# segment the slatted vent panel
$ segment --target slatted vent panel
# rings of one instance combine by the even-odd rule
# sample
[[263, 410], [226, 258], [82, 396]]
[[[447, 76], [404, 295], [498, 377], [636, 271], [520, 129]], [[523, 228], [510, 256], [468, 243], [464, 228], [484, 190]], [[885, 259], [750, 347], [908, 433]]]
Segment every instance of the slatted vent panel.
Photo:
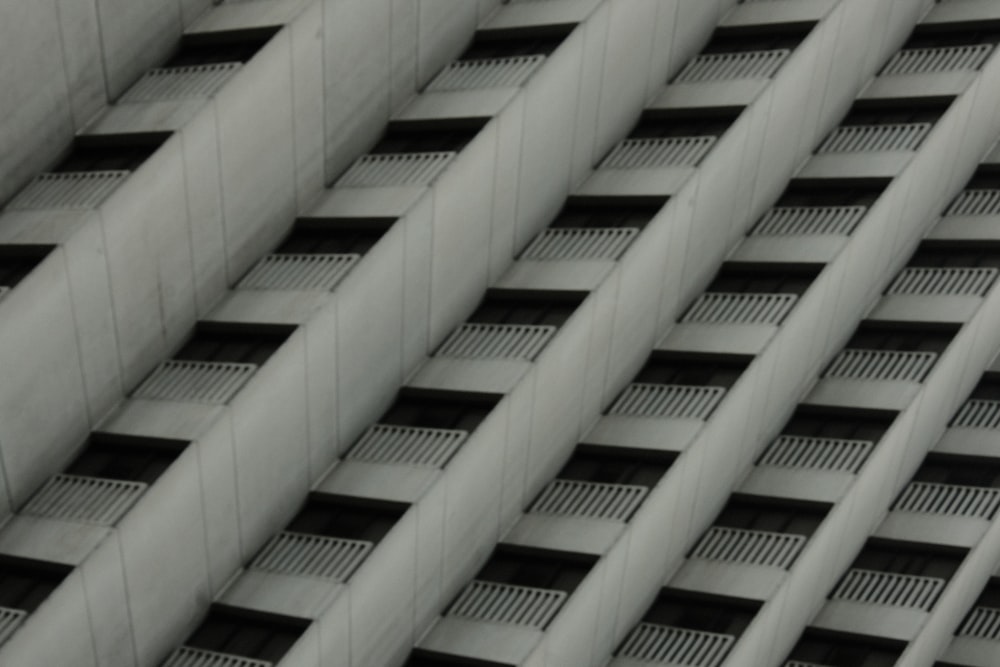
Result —
[[914, 608], [930, 611], [947, 582], [943, 579], [932, 577], [891, 573], [861, 569], [850, 569], [830, 596], [834, 599], [873, 604]]
[[796, 294], [707, 292], [700, 296], [683, 317], [682, 322], [690, 323], [733, 324], [766, 324], [779, 325], [794, 306], [798, 298]]
[[640, 623], [627, 637], [618, 655], [629, 659], [689, 667], [717, 667], [722, 663], [735, 640], [735, 636], [646, 623]]
[[896, 351], [853, 349], [845, 349], [837, 356], [824, 375], [824, 377], [872, 380], [892, 380], [921, 382], [937, 359], [937, 353], [926, 351]]
[[24, 515], [108, 525], [112, 525], [123, 516], [146, 490], [147, 483], [74, 475], [58, 474], [53, 477], [31, 498], [21, 511]]
[[287, 531], [283, 531], [270, 540], [250, 564], [253, 569], [292, 575], [324, 578], [345, 581], [368, 554], [374, 546], [371, 542]]
[[540, 352], [556, 332], [556, 326], [544, 325], [465, 323], [449, 336], [438, 350], [435, 356], [470, 358], [513, 358], [531, 360]]
[[365, 433], [356, 445], [347, 452], [345, 458], [354, 460], [392, 464], [405, 464], [434, 467], [443, 467], [466, 439], [467, 432], [460, 430], [438, 429], [376, 424]]
[[918, 482], [911, 482], [906, 488], [893, 508], [900, 511], [955, 515], [991, 519], [1000, 503], [1000, 489], [958, 485]]
[[189, 647], [181, 647], [169, 656], [163, 667], [273, 667], [273, 663], [265, 661]]
[[863, 206], [837, 206], [832, 207], [776, 207], [769, 210], [751, 233], [755, 236], [769, 235], [778, 236], [807, 235], [850, 235], [867, 212], [867, 208]]
[[602, 162], [599, 168], [606, 169], [632, 169], [657, 168], [671, 166], [680, 166], [695, 167], [710, 150], [717, 138], [713, 136], [693, 136], [689, 137], [643, 138], [626, 139], [620, 142]]
[[550, 261], [557, 260], [590, 259], [617, 259], [637, 235], [639, 230], [634, 228], [551, 228], [539, 234], [522, 254], [521, 259]]
[[360, 254], [287, 254], [279, 253], [266, 256], [252, 268], [250, 272], [239, 282], [238, 287], [242, 289], [267, 290], [332, 290], [356, 263], [360, 258]]
[[0, 646], [14, 633], [27, 615], [25, 610], [0, 607]]
[[134, 399], [165, 400], [220, 404], [228, 403], [246, 383], [257, 369], [255, 364], [242, 363], [171, 360], [161, 364], [148, 379], [139, 386], [133, 395]]
[[607, 483], [599, 483], [575, 480], [555, 479], [545, 489], [528, 511], [535, 513], [581, 516], [585, 517], [626, 521], [639, 506], [649, 491], [645, 486]]
[[638, 416], [706, 419], [725, 394], [725, 389], [721, 387], [706, 386], [667, 385], [648, 383], [632, 383], [609, 408], [609, 414]]
[[981, 268], [906, 268], [900, 273], [887, 290], [887, 294], [954, 295], [984, 296], [995, 280], [998, 270], [991, 267]]
[[544, 55], [527, 55], [521, 56], [464, 60], [459, 60], [452, 63], [433, 79], [426, 89], [429, 91], [448, 91], [495, 87], [514, 87], [522, 85], [541, 64], [544, 60]]
[[692, 553], [691, 557], [770, 567], [789, 568], [806, 542], [806, 537], [801, 535], [713, 526], [706, 533]]
[[791, 468], [799, 468], [849, 472], [856, 473], [867, 459], [874, 445], [869, 441], [786, 435], [778, 437], [761, 458], [758, 465]]
[[120, 103], [135, 103], [162, 100], [208, 97], [215, 93], [241, 65], [236, 62], [189, 66], [151, 69], [121, 97]]
[[428, 186], [444, 169], [456, 153], [450, 151], [436, 152], [388, 154], [373, 154], [362, 156], [351, 167], [335, 184], [340, 187]]
[[101, 204], [128, 176], [130, 172], [126, 170], [112, 170], [108, 171], [64, 172], [41, 174], [29, 183], [6, 207], [10, 210], [75, 209], [94, 208]]
[[1000, 609], [987, 607], [975, 607], [956, 632], [958, 636], [978, 637], [983, 639], [1000, 640]]
[[1000, 215], [1000, 190], [994, 189], [971, 189], [962, 191], [945, 211], [945, 216], [985, 216]]
[[791, 52], [786, 49], [773, 50], [704, 54], [698, 56], [687, 65], [675, 79], [675, 83], [698, 82], [758, 78], [771, 78]]
[[931, 48], [905, 49], [896, 53], [881, 72], [881, 76], [962, 70], [978, 70], [989, 56], [993, 48], [991, 44]]
[[915, 151], [932, 128], [932, 123], [905, 123], [900, 124], [842, 126], [833, 131], [822, 143], [816, 152], [820, 153], [867, 152], [890, 151]]
[[977, 399], [969, 399], [962, 406], [951, 424], [952, 427], [995, 429], [1000, 429], [1000, 401]]
[[565, 591], [519, 586], [487, 581], [474, 580], [465, 588], [449, 611], [449, 615], [490, 622], [521, 625], [544, 629], [559, 610], [567, 596]]

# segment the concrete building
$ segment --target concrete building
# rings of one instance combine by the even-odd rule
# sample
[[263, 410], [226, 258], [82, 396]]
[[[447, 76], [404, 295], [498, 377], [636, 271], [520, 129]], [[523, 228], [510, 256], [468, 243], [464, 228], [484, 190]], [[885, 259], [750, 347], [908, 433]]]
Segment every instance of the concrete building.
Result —
[[0, 4], [0, 340], [0, 667], [998, 667], [1000, 659], [1000, 259], [1000, 2], [980, 0], [93, 0]]

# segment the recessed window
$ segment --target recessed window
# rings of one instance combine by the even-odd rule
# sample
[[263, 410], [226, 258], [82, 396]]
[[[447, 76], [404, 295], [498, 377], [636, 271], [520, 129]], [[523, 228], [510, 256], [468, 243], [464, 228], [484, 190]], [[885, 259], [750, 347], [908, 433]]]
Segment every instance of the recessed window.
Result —
[[897, 574], [933, 577], [949, 580], [961, 564], [967, 550], [920, 544], [913, 544], [873, 538], [869, 540], [852, 564], [851, 568], [870, 570]]
[[740, 114], [741, 109], [728, 107], [719, 107], [715, 108], [683, 109], [663, 109], [644, 112], [637, 124], [627, 136], [632, 139], [702, 136], [722, 136]]
[[787, 659], [836, 667], [893, 667], [905, 647], [901, 643], [879, 638], [811, 629], [807, 629], [796, 645]]
[[734, 494], [712, 525], [723, 527], [811, 536], [825, 517], [830, 506], [823, 503], [791, 502], [768, 498], [741, 494]]
[[305, 505], [287, 526], [287, 531], [356, 540], [362, 540], [378, 544], [405, 512], [408, 506], [404, 504], [338, 496], [316, 492], [311, 494]]
[[564, 591], [569, 594], [574, 591], [593, 566], [594, 559], [573, 554], [532, 549], [528, 550], [502, 545], [501, 544], [476, 576], [476, 580], [530, 587]]
[[222, 323], [212, 323], [200, 322], [194, 335], [174, 356], [175, 360], [250, 363], [261, 365], [280, 347], [292, 332], [294, 327], [277, 325]]
[[4, 244], [0, 246], [0, 287], [13, 288], [29, 273], [53, 250], [54, 246], [44, 245], [26, 245]]
[[188, 443], [188, 442], [159, 438], [130, 436], [115, 434], [93, 433], [83, 451], [64, 472], [68, 474], [128, 481], [136, 481], [151, 484], [170, 466]]
[[177, 50], [169, 60], [165, 63], [164, 67], [180, 67], [235, 62], [246, 62], [251, 58], [280, 30], [280, 26], [251, 29], [189, 33], [183, 35]]
[[958, 329], [959, 325], [923, 325], [906, 322], [879, 322], [868, 320], [861, 323], [845, 347], [849, 349], [908, 351], [928, 351], [940, 353], [948, 346]]
[[812, 406], [800, 406], [782, 430], [782, 434], [799, 436], [863, 440], [878, 442], [892, 424], [898, 413], [893, 412]]
[[373, 154], [390, 154], [459, 151], [474, 138], [486, 123], [488, 119], [470, 118], [472, 119], [454, 119], [427, 121], [396, 121], [390, 122], [383, 137], [369, 153]]
[[802, 264], [772, 264], [741, 262], [726, 262], [706, 290], [710, 292], [745, 293], [786, 293], [802, 295], [822, 269], [822, 265]]
[[702, 51], [704, 54], [721, 53], [731, 53], [783, 49], [795, 49], [815, 26], [815, 22], [803, 22], [799, 23], [778, 23], [756, 26], [717, 28], [710, 41]]
[[0, 560], [0, 607], [23, 610], [30, 613], [34, 612], [62, 581], [71, 570], [68, 566], [45, 561], [1, 555]]
[[899, 98], [890, 100], [860, 101], [856, 102], [848, 114], [841, 122], [840, 126], [870, 126], [928, 122], [934, 124], [947, 110], [953, 98], [942, 101], [936, 98]]
[[278, 663], [299, 638], [310, 623], [306, 620], [274, 614], [257, 612], [216, 604], [209, 611], [208, 616], [184, 644], [190, 647]]
[[699, 631], [726, 634], [738, 637], [749, 626], [760, 607], [760, 602], [722, 596], [701, 594], [672, 589], [664, 589], [642, 619], [644, 622]]
[[667, 200], [659, 197], [647, 199], [643, 198], [607, 197], [570, 197], [562, 210], [549, 226], [553, 228], [632, 228], [641, 229], [660, 211]]
[[1000, 243], [984, 240], [970, 241], [958, 241], [934, 240], [922, 242], [907, 264], [910, 267], [957, 268], [990, 267], [996, 268], [1000, 267]]
[[393, 223], [395, 219], [373, 218], [369, 219], [301, 218], [296, 221], [291, 232], [274, 252], [278, 254], [365, 254], [380, 239]]
[[76, 137], [69, 153], [52, 171], [57, 172], [79, 172], [121, 170], [134, 171], [159, 148], [170, 136], [170, 132], [148, 132], [140, 133], [97, 135], [85, 135]]
[[455, 429], [474, 431], [498, 403], [501, 397], [497, 395], [439, 390], [416, 390], [407, 388], [402, 391], [388, 411], [378, 420], [380, 424], [430, 428]]
[[912, 481], [921, 482], [992, 488], [1000, 488], [1000, 459], [935, 453], [931, 452], [926, 458], [924, 462], [914, 475]]
[[548, 55], [556, 49], [576, 26], [570, 25], [550, 25], [516, 29], [479, 30], [475, 34], [472, 43], [459, 59], [465, 60], [535, 55]]
[[574, 451], [573, 455], [557, 475], [557, 479], [603, 483], [641, 485], [651, 489], [658, 483], [676, 457], [674, 453], [660, 452], [656, 450], [642, 450], [620, 447], [607, 447], [598, 445], [580, 444]]
[[844, 179], [798, 179], [791, 182], [776, 204], [780, 207], [805, 206], [810, 207], [851, 206], [871, 206], [881, 195], [891, 181], [884, 179], [868, 179], [864, 180]]
[[586, 296], [586, 292], [501, 289], [490, 289], [481, 303], [467, 321], [471, 323], [545, 325], [561, 326], [573, 313]]
[[753, 358], [741, 355], [683, 353], [655, 351], [634, 379], [634, 382], [674, 385], [711, 386], [731, 387], [738, 380]]

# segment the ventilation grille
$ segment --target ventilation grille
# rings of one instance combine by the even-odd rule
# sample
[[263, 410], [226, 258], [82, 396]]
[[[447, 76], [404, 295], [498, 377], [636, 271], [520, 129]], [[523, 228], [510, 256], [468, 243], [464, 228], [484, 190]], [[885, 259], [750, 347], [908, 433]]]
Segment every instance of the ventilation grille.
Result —
[[545, 489], [528, 511], [534, 513], [581, 516], [592, 518], [627, 521], [649, 493], [645, 486], [555, 479]]
[[132, 397], [140, 399], [180, 401], [219, 404], [227, 404], [246, 383], [257, 369], [255, 364], [242, 363], [171, 360], [161, 364], [136, 390]]
[[1000, 608], [975, 607], [957, 630], [956, 635], [993, 640], [1000, 640]]
[[973, 45], [933, 48], [905, 49], [896, 53], [887, 64], [880, 75], [884, 76], [962, 70], [977, 70], [985, 62], [994, 46], [990, 44]]
[[646, 623], [640, 623], [628, 636], [619, 651], [618, 656], [636, 660], [694, 667], [718, 667], [726, 656], [735, 640], [735, 636]]
[[977, 399], [969, 399], [962, 406], [949, 426], [954, 427], [996, 429], [1000, 428], [1000, 401]]
[[7, 206], [7, 210], [74, 209], [86, 209], [98, 207], [131, 173], [126, 170], [66, 172], [41, 174], [29, 183]]
[[273, 667], [273, 663], [265, 661], [189, 647], [180, 647], [168, 658], [162, 667]]
[[25, 515], [106, 525], [113, 525], [130, 509], [147, 488], [147, 484], [140, 482], [62, 474], [57, 474], [48, 481], [28, 502], [20, 512]]
[[830, 378], [842, 378], [872, 380], [891, 380], [921, 382], [936, 361], [938, 353], [926, 351], [895, 351], [854, 349], [850, 348], [842, 351], [831, 364], [824, 376]]
[[236, 286], [242, 289], [265, 290], [332, 290], [348, 272], [360, 258], [360, 254], [286, 254], [276, 253], [265, 257], [253, 267], [249, 273]]
[[449, 615], [490, 622], [521, 625], [544, 629], [560, 609], [567, 595], [565, 591], [520, 586], [486, 581], [474, 580], [462, 592], [449, 611]]
[[680, 83], [759, 78], [771, 78], [791, 52], [786, 49], [727, 53], [703, 54], [698, 56], [684, 67], [674, 82]]
[[993, 284], [997, 274], [997, 268], [986, 267], [982, 268], [906, 268], [900, 273], [887, 290], [887, 294], [952, 295], [984, 296]]
[[709, 386], [666, 385], [649, 383], [633, 383], [619, 396], [609, 409], [608, 414], [650, 417], [663, 417], [707, 419], [725, 393], [724, 387]]
[[640, 231], [635, 228], [552, 228], [544, 231], [535, 238], [522, 255], [521, 259], [536, 260], [617, 259]]
[[621, 141], [599, 165], [600, 169], [637, 169], [676, 166], [695, 167], [710, 150], [717, 138], [713, 136], [694, 136], [690, 137], [644, 138], [628, 139]]
[[702, 323], [721, 324], [726, 323], [779, 325], [794, 306], [798, 298], [795, 294], [761, 293], [741, 293], [707, 292], [698, 298], [680, 321], [688, 323]]
[[900, 124], [842, 126], [833, 131], [822, 143], [816, 152], [820, 153], [866, 152], [889, 151], [915, 151], [932, 128], [932, 123], [907, 123]]
[[15, 632], [27, 615], [25, 610], [2, 607], [0, 607], [0, 646]]
[[337, 182], [336, 187], [428, 186], [441, 173], [454, 156], [454, 151], [437, 152], [384, 154], [371, 154], [360, 157]]
[[1000, 504], [1000, 489], [971, 486], [918, 482], [911, 482], [903, 492], [893, 509], [899, 511], [967, 516], [990, 520]]
[[945, 216], [985, 216], [1000, 215], [1000, 190], [992, 189], [971, 189], [962, 191], [945, 211]]
[[326, 578], [345, 582], [351, 574], [365, 558], [374, 546], [372, 542], [346, 539], [287, 531], [283, 531], [270, 540], [249, 566], [254, 569], [291, 575]]
[[356, 445], [347, 452], [345, 459], [390, 464], [404, 464], [442, 468], [467, 438], [467, 431], [376, 424], [365, 433]]
[[863, 206], [813, 207], [776, 207], [769, 210], [751, 233], [755, 236], [771, 235], [776, 236], [811, 235], [850, 235], [867, 212], [867, 208]]
[[786, 435], [778, 437], [761, 458], [758, 465], [788, 468], [803, 468], [856, 473], [867, 459], [874, 445], [871, 441]]
[[522, 85], [544, 61], [544, 55], [528, 55], [522, 56], [460, 60], [453, 62], [437, 75], [427, 87], [427, 91], [448, 91], [495, 87], [514, 87]]
[[765, 531], [741, 529], [713, 526], [700, 541], [690, 557], [788, 569], [807, 541], [806, 536]]
[[532, 361], [555, 334], [557, 327], [546, 325], [501, 324], [465, 323], [449, 336], [437, 351], [435, 356], [470, 358], [514, 358]]
[[241, 65], [237, 62], [178, 67], [151, 69], [119, 99], [121, 103], [136, 103], [162, 100], [209, 97], [215, 93]]
[[831, 595], [832, 599], [872, 604], [916, 608], [927, 612], [932, 608], [945, 584], [945, 580], [939, 578], [913, 575], [908, 575], [861, 569], [850, 569]]

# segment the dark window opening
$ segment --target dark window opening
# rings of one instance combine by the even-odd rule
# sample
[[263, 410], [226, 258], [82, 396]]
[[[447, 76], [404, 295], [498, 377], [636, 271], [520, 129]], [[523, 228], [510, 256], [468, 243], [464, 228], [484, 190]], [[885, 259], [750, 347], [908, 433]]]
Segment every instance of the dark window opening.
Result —
[[184, 644], [190, 647], [278, 663], [299, 638], [309, 623], [305, 620], [268, 613], [256, 612], [214, 604], [210, 610], [208, 616]]
[[893, 667], [901, 654], [905, 645], [886, 639], [807, 629], [793, 649], [788, 659], [827, 665], [831, 667]]
[[877, 200], [890, 182], [884, 179], [859, 180], [849, 179], [800, 179], [792, 181], [775, 206], [794, 207], [871, 206]]
[[389, 124], [385, 134], [372, 150], [371, 154], [417, 153], [426, 152], [459, 151], [474, 138], [486, 123], [488, 119], [449, 119], [441, 121], [394, 121]]
[[34, 612], [55, 589], [72, 569], [71, 567], [51, 562], [3, 555], [0, 559], [0, 607], [23, 610], [29, 613]]
[[925, 122], [934, 123], [943, 115], [954, 98], [948, 98], [946, 102], [935, 98], [926, 99], [922, 98], [899, 98], [901, 99], [856, 102], [846, 117], [841, 121], [840, 126], [870, 126]]
[[279, 26], [250, 29], [196, 33], [189, 33], [182, 36], [178, 49], [163, 67], [181, 67], [234, 62], [247, 62], [280, 30]]
[[556, 476], [558, 479], [604, 483], [640, 485], [651, 489], [659, 482], [676, 457], [674, 453], [659, 452], [655, 450], [642, 450], [620, 447], [604, 447], [599, 445], [579, 444], [570, 459]]
[[897, 414], [893, 412], [860, 410], [843, 408], [800, 406], [782, 430], [782, 434], [796, 436], [859, 440], [878, 442], [892, 424]]
[[739, 637], [749, 625], [761, 606], [760, 602], [728, 597], [693, 593], [670, 589], [663, 589], [654, 603], [641, 619], [645, 622], [698, 631], [727, 634]]
[[378, 544], [406, 511], [407, 507], [405, 504], [346, 497], [314, 492], [309, 497], [305, 505], [287, 526], [288, 531], [348, 539], [369, 541]]
[[923, 241], [906, 266], [913, 267], [927, 267], [940, 268], [951, 267], [964, 268], [985, 267], [1000, 268], [1000, 243], [983, 240], [974, 242], [964, 241]]
[[294, 326], [232, 323], [199, 322], [194, 335], [172, 358], [179, 360], [248, 363], [262, 365], [285, 341], [294, 330]]
[[988, 22], [980, 25], [970, 26], [964, 26], [957, 29], [949, 23], [936, 24], [932, 23], [918, 24], [902, 49], [910, 49], [988, 44], [994, 45], [1000, 42], [1000, 26]]
[[703, 136], [722, 136], [739, 115], [740, 110], [728, 107], [694, 109], [646, 111], [629, 134], [628, 138], [657, 138]]
[[970, 396], [970, 399], [993, 400], [1000, 401], [1000, 373], [993, 371], [987, 371], [981, 378]]
[[594, 564], [594, 559], [578, 555], [532, 549], [523, 549], [500, 545], [476, 576], [476, 580], [561, 591], [571, 594], [588, 573]]
[[573, 313], [586, 296], [585, 292], [500, 289], [490, 289], [481, 303], [467, 321], [474, 323], [541, 325], [561, 326]]
[[278, 254], [356, 254], [363, 255], [377, 243], [393, 223], [394, 219], [335, 219], [306, 218], [297, 220], [291, 232], [274, 252]]
[[170, 136], [170, 132], [147, 132], [104, 135], [88, 135], [76, 137], [69, 153], [52, 171], [61, 173], [115, 170], [135, 170], [157, 150]]
[[711, 292], [750, 293], [787, 293], [799, 295], [803, 294], [822, 269], [822, 265], [804, 264], [763, 264], [739, 262], [726, 262], [706, 291]]
[[658, 212], [667, 200], [662, 198], [653, 198], [649, 200], [620, 197], [601, 197], [587, 198], [578, 197], [569, 199], [562, 210], [549, 226], [553, 228], [631, 228], [642, 229]]
[[961, 564], [967, 550], [926, 544], [914, 544], [890, 540], [870, 538], [851, 566], [851, 569], [861, 569], [906, 575], [933, 577], [949, 580]]
[[701, 51], [705, 54], [745, 52], [784, 49], [794, 50], [805, 38], [815, 26], [815, 22], [800, 22], [796, 23], [779, 23], [757, 26], [722, 28], [717, 28], [706, 47]]
[[25, 245], [5, 244], [0, 246], [0, 287], [14, 287], [23, 279], [53, 250], [55, 246], [43, 245]]
[[908, 351], [931, 351], [940, 353], [947, 347], [958, 330], [958, 325], [930, 326], [911, 323], [879, 322], [868, 320], [861, 323], [845, 347], [851, 349]]
[[811, 536], [829, 511], [830, 505], [825, 503], [792, 502], [735, 493], [712, 525], [723, 527]]
[[1000, 459], [981, 457], [934, 453], [930, 453], [915, 474], [912, 481], [992, 488], [1000, 488]]
[[981, 164], [976, 169], [973, 175], [963, 189], [968, 190], [1000, 189], [1000, 165], [992, 164]]
[[984, 607], [1000, 609], [1000, 578], [996, 577], [992, 577], [974, 603], [973, 608], [978, 607]]
[[473, 432], [488, 415], [500, 400], [501, 396], [497, 395], [441, 390], [424, 390], [404, 389], [390, 408], [378, 422], [384, 424], [426, 428], [458, 429]]
[[534, 55], [550, 55], [573, 30], [574, 25], [555, 25], [518, 29], [481, 30], [475, 33], [472, 43], [459, 60], [469, 60]]
[[461, 656], [457, 656], [430, 651], [423, 649], [415, 648], [411, 653], [404, 667], [515, 667], [510, 665]]
[[66, 470], [68, 474], [128, 481], [136, 481], [151, 484], [170, 466], [188, 443], [183, 441], [149, 437], [140, 437], [115, 434], [93, 433], [83, 451]]
[[655, 351], [635, 378], [633, 382], [673, 385], [711, 386], [732, 387], [752, 361], [752, 357], [740, 355], [687, 353], [674, 353]]

